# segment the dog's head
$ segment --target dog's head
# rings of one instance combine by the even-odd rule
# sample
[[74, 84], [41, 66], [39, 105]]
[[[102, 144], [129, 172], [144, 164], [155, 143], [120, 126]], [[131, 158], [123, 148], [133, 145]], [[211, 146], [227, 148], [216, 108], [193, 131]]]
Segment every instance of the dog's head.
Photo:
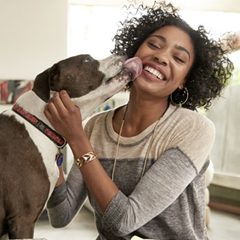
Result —
[[137, 77], [141, 73], [142, 65], [140, 59], [136, 58], [125, 61], [125, 57], [121, 56], [115, 56], [113, 55], [103, 60], [95, 60], [89, 55], [80, 55], [60, 61], [37, 76], [34, 82], [33, 90], [43, 101], [47, 102], [50, 98], [51, 92], [66, 90], [71, 98], [72, 98], [76, 106], [80, 107], [83, 119], [93, 112], [99, 105], [119, 91], [131, 80]]

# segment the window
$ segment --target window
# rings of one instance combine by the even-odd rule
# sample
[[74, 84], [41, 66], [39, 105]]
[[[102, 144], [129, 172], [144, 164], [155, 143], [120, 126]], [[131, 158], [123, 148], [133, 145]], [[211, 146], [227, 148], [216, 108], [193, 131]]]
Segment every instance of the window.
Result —
[[124, 14], [121, 8], [112, 6], [93, 6], [75, 5], [71, 5], [69, 15], [69, 56], [86, 53], [91, 54], [94, 58], [99, 59], [105, 58], [110, 55], [110, 51], [114, 45], [112, 40], [118, 28], [118, 24], [121, 19], [124, 19]]

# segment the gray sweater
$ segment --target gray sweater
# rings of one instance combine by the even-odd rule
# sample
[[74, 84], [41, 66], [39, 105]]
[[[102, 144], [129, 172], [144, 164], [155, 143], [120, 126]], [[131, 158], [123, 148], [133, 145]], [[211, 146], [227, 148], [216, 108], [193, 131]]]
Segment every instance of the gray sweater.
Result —
[[[215, 128], [211, 121], [196, 112], [187, 109], [170, 106], [157, 129], [157, 133], [150, 152], [145, 173], [141, 180], [141, 175], [145, 156], [155, 123], [136, 136], [128, 138], [122, 137], [115, 171], [114, 180], [119, 189], [118, 193], [113, 198], [104, 214], [100, 210], [88, 190], [77, 166], [73, 165], [66, 181], [55, 189], [48, 203], [48, 210], [52, 227], [63, 227], [69, 224], [82, 206], [87, 196], [95, 211], [96, 224], [99, 234], [98, 239], [118, 240], [123, 239], [131, 239], [134, 235], [149, 239], [172, 240], [208, 240], [205, 224], [205, 203], [204, 199], [205, 189], [205, 178], [204, 174], [208, 165], [208, 156], [214, 140]], [[112, 121], [114, 110], [93, 116], [85, 127], [86, 133], [103, 167], [109, 176], [111, 176], [116, 148], [117, 133], [113, 130]]]

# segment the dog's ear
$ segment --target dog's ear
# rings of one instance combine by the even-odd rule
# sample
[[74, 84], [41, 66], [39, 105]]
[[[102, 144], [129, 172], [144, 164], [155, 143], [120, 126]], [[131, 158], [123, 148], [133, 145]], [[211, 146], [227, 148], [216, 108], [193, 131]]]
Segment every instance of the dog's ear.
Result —
[[33, 89], [32, 90], [36, 93], [38, 97], [40, 97], [43, 101], [48, 102], [48, 101], [50, 97], [49, 79], [49, 69], [46, 70], [38, 75], [37, 76], [34, 81]]
[[59, 92], [61, 89], [60, 72], [59, 68], [59, 64], [57, 63], [55, 64], [50, 68], [49, 73], [49, 86], [50, 90], [57, 91]]

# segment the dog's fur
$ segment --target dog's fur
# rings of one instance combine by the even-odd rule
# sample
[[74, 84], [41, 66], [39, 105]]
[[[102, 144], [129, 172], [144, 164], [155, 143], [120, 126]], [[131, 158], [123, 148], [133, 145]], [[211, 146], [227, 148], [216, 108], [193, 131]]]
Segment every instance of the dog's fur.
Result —
[[[0, 115], [0, 237], [7, 233], [10, 239], [33, 238], [34, 225], [45, 206], [55, 186], [59, 173], [55, 160], [58, 150], [55, 144], [28, 122], [10, 109]], [[95, 60], [89, 55], [80, 55], [62, 61], [61, 61], [37, 76], [34, 82], [33, 89], [23, 95], [17, 100], [17, 104], [27, 111], [39, 118], [49, 126], [52, 127], [43, 112], [47, 101], [51, 98], [51, 93], [65, 89], [68, 93], [73, 101], [81, 110], [83, 120], [91, 114], [100, 104], [123, 88], [126, 83], [131, 80], [132, 73], [128, 68], [124, 68], [125, 57], [111, 56], [104, 60], [99, 61]]]

